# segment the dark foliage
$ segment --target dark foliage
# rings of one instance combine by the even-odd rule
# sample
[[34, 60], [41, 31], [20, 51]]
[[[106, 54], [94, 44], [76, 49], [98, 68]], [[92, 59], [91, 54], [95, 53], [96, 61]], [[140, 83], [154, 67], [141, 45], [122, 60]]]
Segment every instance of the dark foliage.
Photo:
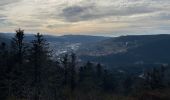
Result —
[[[144, 77], [139, 77], [132, 74], [108, 70], [104, 65], [100, 64], [93, 63], [89, 61], [86, 63], [78, 62], [78, 58], [75, 53], [67, 54], [62, 57], [57, 58], [60, 60], [54, 60], [51, 55], [51, 51], [48, 46], [48, 43], [40, 33], [36, 33], [34, 40], [28, 44], [24, 40], [24, 31], [20, 29], [16, 31], [16, 35], [12, 40], [10, 45], [3, 42], [0, 45], [0, 100], [62, 100], [114, 100], [114, 98], [118, 98], [115, 100], [145, 100], [143, 98], [151, 97], [155, 98], [169, 98], [167, 97], [161, 97], [160, 95], [150, 94], [150, 92], [144, 92], [147, 91], [151, 91], [151, 93], [158, 93], [155, 92], [169, 87], [168, 82], [165, 82], [165, 66], [158, 68], [154, 68], [143, 73], [145, 73]], [[141, 93], [141, 95], [138, 94]], [[156, 100], [162, 100], [158, 99]]]

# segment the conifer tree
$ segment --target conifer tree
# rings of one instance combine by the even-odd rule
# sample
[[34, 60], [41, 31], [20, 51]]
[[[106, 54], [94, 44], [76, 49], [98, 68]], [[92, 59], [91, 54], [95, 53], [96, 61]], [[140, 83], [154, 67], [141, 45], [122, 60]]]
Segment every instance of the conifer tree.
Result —
[[76, 68], [75, 70], [76, 66], [76, 56], [73, 52], [71, 55], [71, 61], [70, 68], [71, 66], [70, 71], [71, 77], [70, 75], [71, 79], [70, 81], [72, 82], [70, 82], [71, 84], [70, 83], [71, 87], [71, 90], [75, 90], [74, 89], [76, 85]]
[[62, 64], [64, 69], [64, 76], [63, 85], [68, 85], [69, 81], [68, 83], [69, 77], [69, 60], [68, 62], [69, 58], [68, 60], [68, 54], [65, 54], [61, 61]]
[[25, 55], [26, 47], [27, 47], [24, 41], [24, 30], [19, 29], [17, 30], [16, 31], [15, 37], [14, 37], [11, 42], [10, 55], [10, 61], [11, 65], [9, 65], [9, 67], [10, 71], [8, 76], [11, 81], [12, 81], [11, 83], [12, 87], [11, 92], [12, 90], [12, 95], [14, 95], [19, 98], [22, 97], [23, 97], [24, 93], [23, 95], [23, 90], [25, 81], [24, 74], [24, 65], [25, 57], [26, 53]]
[[33, 81], [32, 83], [34, 88], [33, 92], [34, 96], [34, 100], [39, 100], [40, 98], [41, 93], [43, 85], [43, 81], [41, 81], [45, 78], [43, 74], [45, 74], [44, 66], [45, 68], [46, 66], [48, 63], [48, 62], [50, 55], [48, 47], [48, 43], [47, 45], [46, 41], [40, 33], [37, 33], [37, 35], [35, 35], [35, 40], [32, 41], [32, 46], [30, 50], [30, 57], [29, 57], [31, 65], [33, 66], [33, 73], [32, 71], [33, 76], [32, 76]]
[[96, 66], [96, 79], [95, 77], [96, 81], [96, 84], [99, 89], [102, 87], [103, 81], [103, 74], [104, 70], [101, 64], [99, 62]]
[[2, 42], [0, 45], [0, 99], [5, 99], [7, 96], [7, 87], [6, 78], [7, 72], [6, 74], [8, 59], [8, 52], [7, 48], [6, 43]]
[[107, 70], [105, 68], [103, 75], [103, 82], [102, 87], [105, 92], [110, 92], [114, 91], [115, 87], [114, 79], [112, 74]]
[[15, 37], [12, 39], [11, 47], [12, 45], [12, 48], [10, 48], [14, 51], [11, 51], [15, 54], [13, 55], [18, 59], [15, 59], [18, 64], [19, 62], [19, 65], [21, 65], [23, 61], [23, 56], [25, 55], [23, 55], [25, 51], [25, 45], [23, 39], [24, 41], [24, 30], [19, 29], [17, 30], [16, 31]]

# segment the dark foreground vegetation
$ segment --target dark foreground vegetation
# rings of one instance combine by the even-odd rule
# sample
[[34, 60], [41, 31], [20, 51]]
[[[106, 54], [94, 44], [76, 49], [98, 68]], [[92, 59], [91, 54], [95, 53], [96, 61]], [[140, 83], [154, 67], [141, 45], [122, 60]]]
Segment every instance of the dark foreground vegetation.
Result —
[[17, 30], [14, 38], [12, 39], [10, 44], [7, 44], [3, 41], [0, 46], [0, 100], [170, 100], [170, 84], [168, 80], [166, 80], [168, 67], [166, 66], [161, 66], [158, 68], [153, 68], [144, 72], [142, 76], [135, 76], [128, 73], [119, 73], [106, 69], [103, 64], [97, 63], [93, 63], [89, 61], [85, 63], [81, 63], [77, 61], [76, 53], [66, 54], [62, 57], [55, 58], [51, 56], [53, 51], [48, 48], [48, 43], [41, 34], [37, 33], [34, 40], [30, 43], [24, 42], [24, 30]]

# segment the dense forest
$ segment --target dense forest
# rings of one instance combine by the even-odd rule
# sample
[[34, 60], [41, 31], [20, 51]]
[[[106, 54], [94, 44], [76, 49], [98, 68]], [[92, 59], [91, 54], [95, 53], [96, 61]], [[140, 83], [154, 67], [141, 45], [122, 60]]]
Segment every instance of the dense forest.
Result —
[[54, 58], [52, 54], [54, 51], [49, 48], [48, 40], [47, 42], [41, 33], [37, 33], [34, 39], [29, 43], [24, 40], [24, 30], [18, 29], [16, 32], [15, 37], [11, 38], [11, 44], [3, 42], [0, 45], [0, 100], [170, 100], [169, 92], [170, 90], [170, 82], [167, 80], [169, 67], [167, 66], [154, 67], [149, 70], [146, 70], [143, 75], [139, 77], [133, 75], [129, 73], [118, 73], [108, 69], [103, 64], [91, 62], [92, 61], [84, 62], [79, 62], [75, 52], [65, 54], [61, 57]]

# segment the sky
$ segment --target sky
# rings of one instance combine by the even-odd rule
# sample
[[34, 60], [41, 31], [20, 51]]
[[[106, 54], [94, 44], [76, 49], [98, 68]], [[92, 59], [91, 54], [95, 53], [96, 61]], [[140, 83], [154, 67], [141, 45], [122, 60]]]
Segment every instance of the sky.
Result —
[[112, 36], [144, 34], [170, 34], [170, 0], [0, 0], [0, 32], [13, 32], [17, 29], [20, 28], [24, 29], [28, 33], [35, 33], [40, 32], [45, 34], [62, 35], [70, 34], [87, 35], [93, 35]]

